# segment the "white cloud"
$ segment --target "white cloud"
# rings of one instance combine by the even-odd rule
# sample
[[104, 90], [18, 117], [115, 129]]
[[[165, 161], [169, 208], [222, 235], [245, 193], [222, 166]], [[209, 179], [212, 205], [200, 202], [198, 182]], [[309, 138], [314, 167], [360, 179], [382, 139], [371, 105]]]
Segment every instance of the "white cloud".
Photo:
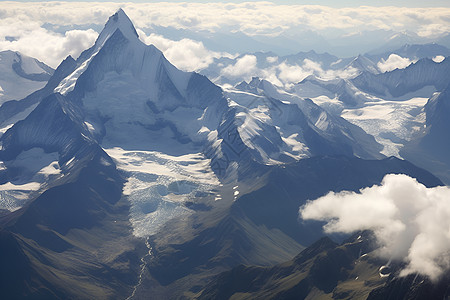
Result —
[[198, 71], [205, 68], [213, 62], [214, 58], [224, 57], [222, 56], [230, 57], [231, 55], [227, 53], [222, 53], [211, 51], [205, 48], [202, 42], [195, 41], [190, 39], [183, 39], [178, 41], [174, 41], [157, 34], [151, 34], [148, 36], [141, 30], [137, 29], [140, 39], [147, 44], [152, 44], [164, 53], [165, 57], [173, 64], [180, 69], [187, 71]]
[[62, 60], [69, 55], [72, 55], [76, 59], [82, 51], [93, 45], [98, 35], [93, 29], [83, 30], [73, 30], [67, 31], [64, 35], [51, 32], [40, 27], [33, 30], [22, 31], [12, 31], [15, 40], [10, 41], [6, 40], [0, 40], [0, 50], [11, 50], [18, 51], [29, 56], [36, 58], [46, 63], [52, 67], [57, 67]]
[[292, 83], [296, 83], [301, 81], [308, 76], [312, 74], [313, 73], [309, 70], [304, 70], [301, 66], [295, 65], [290, 65], [285, 62], [282, 62], [278, 67], [279, 72], [278, 76], [283, 83], [287, 84]]
[[391, 54], [386, 60], [382, 59], [377, 63], [377, 66], [380, 71], [384, 73], [384, 72], [388, 72], [397, 69], [403, 69], [407, 67], [412, 63], [414, 62], [409, 59], [410, 58], [404, 58], [396, 54]]
[[401, 275], [416, 273], [424, 274], [435, 280], [446, 270], [450, 270], [450, 187], [427, 188], [412, 178], [405, 175], [397, 175], [391, 174], [385, 176], [381, 185], [363, 189], [359, 193], [351, 192], [330, 193], [301, 207], [299, 211], [300, 216], [306, 220], [320, 220], [328, 222], [323, 228], [327, 233], [338, 232], [350, 233], [359, 230], [373, 230], [381, 246], [379, 254], [385, 257], [404, 261], [408, 265], [402, 270]]
[[266, 60], [268, 63], [273, 63], [277, 62], [278, 58], [277, 56], [272, 56], [274, 57], [267, 57]]
[[[80, 49], [93, 42], [94, 32], [83, 30], [84, 37], [67, 36], [43, 28], [44, 24], [51, 25], [44, 28], [55, 28], [64, 32], [64, 26], [70, 29], [85, 29], [92, 24], [96, 26], [103, 26], [109, 16], [122, 6], [138, 28], [146, 29], [147, 33], [157, 26], [170, 27], [185, 30], [195, 34], [203, 32], [231, 34], [241, 32], [251, 35], [259, 35], [274, 36], [285, 33], [292, 37], [307, 31], [334, 39], [356, 32], [360, 33], [362, 44], [364, 40], [364, 32], [373, 32], [379, 30], [391, 30], [395, 32], [410, 32], [421, 37], [435, 37], [447, 34], [450, 29], [450, 8], [412, 8], [392, 9], [392, 7], [373, 7], [337, 8], [315, 5], [278, 5], [268, 2], [226, 3], [171, 3], [167, 2], [153, 3], [79, 2], [11, 2], [3, 1], [0, 12], [0, 50], [11, 49], [22, 51], [31, 56], [35, 56], [53, 66], [68, 54], [78, 55], [79, 49], [70, 52], [63, 44], [70, 45], [73, 38]], [[187, 46], [194, 56], [205, 51], [198, 42], [188, 43], [185, 39], [182, 43], [172, 44], [174, 48], [170, 54], [175, 60], [189, 55], [179, 51], [183, 43]], [[194, 69], [207, 63], [213, 54], [208, 53], [204, 60], [187, 64], [185, 68]], [[4, 38], [15, 37], [17, 43], [13, 44]], [[183, 39], [181, 31], [176, 38], [180, 43]], [[40, 41], [32, 45], [26, 43]], [[31, 36], [37, 37], [34, 41]]]
[[251, 75], [255, 74], [256, 68], [257, 60], [256, 56], [252, 55], [246, 55], [236, 60], [236, 62], [234, 65], [230, 65], [226, 67], [222, 70], [222, 75], [231, 77], [235, 78], [236, 77], [243, 77], [247, 75]]
[[304, 59], [301, 65], [295, 64], [291, 65], [286, 62], [284, 62], [271, 68], [260, 71], [258, 76], [260, 76], [274, 83], [277, 82], [281, 82], [286, 87], [288, 87], [303, 80], [308, 76], [313, 75], [326, 80], [338, 78], [351, 78], [356, 76], [359, 72], [358, 70], [352, 67], [341, 70], [324, 70], [320, 63], [308, 59]]
[[432, 60], [437, 63], [439, 63], [445, 60], [445, 57], [441, 55], [438, 55], [434, 57], [433, 56]]
[[307, 29], [322, 30], [328, 28], [348, 29], [348, 33], [361, 30], [391, 29], [401, 31], [406, 29], [426, 35], [448, 32], [450, 23], [448, 19], [450, 8], [412, 8], [392, 9], [392, 7], [374, 7], [364, 6], [352, 8], [338, 8], [316, 5], [279, 5], [269, 2], [223, 3], [171, 3], [167, 2], [153, 3], [72, 2], [35, 2], [31, 3], [9, 2], [2, 2], [2, 17], [25, 16], [41, 23], [47, 22], [57, 24], [88, 24], [92, 23], [101, 24], [115, 11], [121, 6], [135, 22], [138, 27], [150, 27], [154, 25], [169, 26], [197, 30], [217, 30], [223, 27], [229, 27], [253, 34], [272, 34], [276, 31], [281, 32], [293, 26], [300, 25]]

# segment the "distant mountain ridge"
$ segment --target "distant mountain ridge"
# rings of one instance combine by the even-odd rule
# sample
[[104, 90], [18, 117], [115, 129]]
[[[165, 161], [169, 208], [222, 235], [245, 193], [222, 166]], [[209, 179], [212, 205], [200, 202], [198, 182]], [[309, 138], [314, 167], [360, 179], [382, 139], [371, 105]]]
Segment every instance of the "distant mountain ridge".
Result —
[[[426, 116], [426, 127], [417, 129], [418, 138], [398, 142], [397, 136], [387, 138], [403, 146], [417, 163], [423, 153], [445, 164], [448, 103], [448, 58], [439, 63], [425, 57], [404, 69], [379, 74], [367, 55], [337, 62], [331, 54], [301, 53], [291, 59], [319, 57], [338, 67], [358, 69], [358, 77], [326, 80], [311, 76], [285, 90], [257, 76], [230, 86], [219, 87], [202, 74], [177, 70], [155, 46], [141, 43], [133, 24], [121, 8], [110, 17], [95, 43], [75, 60], [70, 56], [57, 68], [44, 87], [21, 100], [7, 102], [0, 107], [0, 123], [5, 129], [0, 138], [0, 195], [2, 210], [0, 216], [0, 244], [2, 268], [0, 284], [7, 298], [128, 298], [224, 298], [235, 297], [286, 298], [325, 296], [338, 298], [382, 296], [399, 286], [395, 278], [383, 279], [379, 269], [384, 262], [371, 253], [377, 249], [367, 232], [339, 244], [324, 237], [319, 223], [299, 223], [298, 207], [331, 191], [356, 191], [380, 183], [386, 174], [407, 174], [428, 187], [443, 185], [440, 179], [408, 161], [382, 154], [385, 146], [359, 126], [341, 117], [342, 112], [365, 114], [368, 102], [389, 106], [404, 99], [385, 100], [384, 96], [402, 96], [430, 85], [438, 91], [423, 108], [416, 104], [405, 113]], [[301, 88], [310, 88], [311, 97], [299, 96]], [[259, 53], [266, 61], [272, 54]], [[328, 100], [337, 107], [323, 105]], [[354, 279], [361, 275], [365, 281]]]

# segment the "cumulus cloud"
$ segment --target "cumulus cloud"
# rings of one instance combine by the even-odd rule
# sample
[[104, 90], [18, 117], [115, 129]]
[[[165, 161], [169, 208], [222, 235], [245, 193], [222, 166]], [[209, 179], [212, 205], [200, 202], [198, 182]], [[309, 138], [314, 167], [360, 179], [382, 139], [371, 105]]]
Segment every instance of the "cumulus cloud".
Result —
[[29, 56], [36, 58], [46, 63], [52, 67], [57, 67], [62, 60], [69, 55], [77, 58], [82, 51], [93, 45], [98, 35], [98, 33], [91, 29], [85, 30], [74, 30], [66, 31], [65, 34], [60, 34], [49, 31], [43, 28], [35, 28], [37, 29], [22, 32], [18, 31], [12, 31], [13, 36], [9, 39], [0, 40], [0, 50], [11, 50], [18, 51]]
[[198, 71], [205, 68], [211, 64], [215, 58], [224, 57], [231, 57], [231, 55], [227, 53], [221, 53], [208, 50], [201, 42], [185, 38], [178, 41], [174, 41], [153, 33], [148, 36], [141, 30], [137, 29], [139, 36], [142, 41], [147, 44], [152, 44], [164, 53], [165, 57], [173, 64], [180, 69], [187, 71]]
[[278, 76], [282, 82], [286, 84], [299, 82], [313, 73], [309, 70], [306, 70], [300, 66], [298, 65], [290, 65], [285, 62], [282, 62], [278, 67], [279, 72]]
[[245, 55], [242, 57], [237, 59], [235, 64], [230, 65], [226, 67], [222, 70], [222, 75], [232, 77], [244, 77], [246, 76], [255, 74], [257, 62], [257, 60], [256, 56], [252, 55]]
[[76, 57], [84, 50], [92, 45], [99, 34], [91, 29], [83, 30], [71, 29], [61, 33], [50, 30], [43, 27], [44, 22], [39, 20], [39, 13], [44, 15], [46, 11], [42, 9], [35, 8], [35, 12], [29, 9], [25, 9], [28, 13], [23, 12], [16, 7], [14, 3], [4, 2], [2, 8], [0, 22], [0, 50], [10, 50], [19, 51], [27, 55], [37, 58], [55, 68], [68, 54]]
[[407, 67], [412, 63], [414, 62], [409, 59], [410, 58], [404, 58], [396, 54], [391, 54], [386, 60], [382, 59], [377, 63], [377, 66], [380, 71], [384, 73], [384, 72], [388, 72], [397, 69], [403, 69]]
[[450, 187], [427, 188], [408, 175], [385, 175], [381, 185], [362, 189], [359, 193], [351, 192], [330, 193], [316, 200], [307, 202], [299, 211], [300, 217], [306, 220], [319, 220], [328, 222], [323, 229], [329, 233], [338, 232], [349, 233], [360, 230], [372, 230], [381, 246], [379, 254], [386, 258], [390, 258], [404, 261], [407, 265], [401, 272], [402, 276], [413, 273], [418, 273], [429, 276], [432, 280], [436, 280], [445, 271], [450, 269]]

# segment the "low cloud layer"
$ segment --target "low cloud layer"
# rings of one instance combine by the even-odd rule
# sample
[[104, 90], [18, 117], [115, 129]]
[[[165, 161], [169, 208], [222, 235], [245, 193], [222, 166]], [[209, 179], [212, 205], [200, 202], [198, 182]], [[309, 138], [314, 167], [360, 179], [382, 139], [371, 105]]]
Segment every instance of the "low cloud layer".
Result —
[[436, 280], [445, 271], [450, 269], [450, 188], [446, 187], [427, 188], [412, 178], [405, 175], [397, 175], [391, 174], [385, 176], [381, 185], [362, 189], [360, 193], [350, 192], [330, 193], [301, 207], [299, 211], [300, 217], [306, 220], [319, 220], [328, 222], [324, 227], [325, 232], [330, 233], [340, 232], [349, 233], [361, 230], [373, 230], [381, 246], [379, 254], [388, 259], [402, 260], [408, 265], [402, 270], [401, 275], [418, 273], [429, 276], [432, 280]]
[[[244, 55], [225, 67], [220, 71], [220, 75], [233, 82], [233, 79], [243, 80], [241, 79], [249, 80], [252, 76], [256, 76], [262, 79], [266, 79], [275, 85], [280, 87], [289, 88], [295, 84], [300, 82], [308, 76], [313, 75], [319, 78], [328, 80], [338, 78], [352, 78], [358, 75], [359, 71], [355, 68], [349, 67], [340, 70], [324, 69], [320, 63], [307, 59], [299, 60], [298, 63], [291, 64], [286, 61], [280, 61], [278, 57], [268, 57], [265, 59], [269, 64], [269, 66], [263, 67], [258, 67], [258, 58], [254, 55]], [[220, 83], [220, 78], [217, 79]]]
[[63, 2], [40, 2], [32, 3], [2, 2], [2, 17], [7, 18], [13, 16], [29, 18], [41, 23], [45, 22], [64, 25], [79, 24], [101, 23], [118, 8], [122, 7], [136, 23], [137, 27], [150, 27], [154, 25], [200, 30], [217, 31], [225, 27], [251, 34], [264, 34], [271, 35], [285, 31], [295, 26], [302, 26], [307, 29], [318, 31], [330, 28], [346, 30], [351, 33], [356, 33], [362, 30], [374, 30], [381, 29], [394, 30], [399, 32], [405, 30], [412, 31], [422, 36], [441, 34], [450, 31], [449, 8], [412, 8], [392, 9], [392, 7], [375, 7], [365, 6], [349, 8], [338, 8], [316, 5], [279, 5], [269, 2], [259, 2], [229, 3], [171, 3], [167, 2], [153, 3]]
[[[385, 31], [387, 36], [400, 32], [407, 32], [412, 34], [411, 38], [428, 40], [447, 34], [450, 30], [450, 8], [411, 8], [393, 9], [389, 7], [334, 8], [316, 5], [278, 5], [268, 2], [226, 3], [123, 3], [101, 2], [3, 2], [0, 11], [0, 50], [17, 50], [43, 61], [54, 67], [69, 54], [76, 57], [84, 49], [93, 43], [97, 34], [109, 17], [119, 8], [123, 8], [138, 28], [146, 32], [146, 42], [159, 43], [166, 55], [182, 68], [192, 70], [201, 69], [211, 61], [223, 48], [208, 51], [207, 41], [212, 37], [216, 36], [237, 38], [236, 43], [246, 44], [252, 38], [284, 36], [292, 40], [308, 37], [314, 38], [320, 37], [316, 44], [321, 46], [325, 40], [340, 41], [343, 37], [360, 36], [362, 40], [356, 45], [363, 45], [365, 33]], [[156, 32], [156, 28], [171, 28], [171, 37]], [[225, 41], [220, 39], [211, 41], [210, 46], [234, 43]], [[272, 46], [285, 46], [276, 40]], [[348, 51], [356, 47], [354, 43], [348, 47]], [[188, 47], [186, 52], [181, 51], [181, 47]], [[242, 32], [247, 39], [240, 39]], [[192, 59], [192, 63], [186, 62], [187, 58]], [[229, 45], [231, 50], [236, 45]]]
[[391, 54], [386, 60], [382, 59], [377, 64], [378, 69], [382, 72], [388, 72], [397, 69], [403, 69], [409, 66], [409, 65], [414, 62], [412, 61], [408, 58], [404, 58], [396, 54]]

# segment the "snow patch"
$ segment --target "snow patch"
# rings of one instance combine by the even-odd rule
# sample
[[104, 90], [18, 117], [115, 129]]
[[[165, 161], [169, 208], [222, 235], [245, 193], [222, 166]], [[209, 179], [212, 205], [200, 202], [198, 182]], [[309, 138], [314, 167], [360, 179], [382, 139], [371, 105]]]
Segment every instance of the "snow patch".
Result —
[[432, 60], [437, 63], [439, 63], [445, 60], [445, 57], [441, 55], [438, 55], [434, 57], [433, 56]]
[[88, 130], [92, 133], [93, 132], [95, 132], [95, 128], [94, 127], [91, 123], [87, 122], [85, 122], [83, 123], [87, 126]]
[[41, 174], [46, 175], [59, 174], [60, 172], [58, 161], [59, 156], [57, 152], [47, 153], [41, 148], [34, 148], [22, 152], [17, 156], [15, 160], [11, 161], [5, 162], [6, 168], [18, 168], [22, 170], [21, 173], [32, 174]]

